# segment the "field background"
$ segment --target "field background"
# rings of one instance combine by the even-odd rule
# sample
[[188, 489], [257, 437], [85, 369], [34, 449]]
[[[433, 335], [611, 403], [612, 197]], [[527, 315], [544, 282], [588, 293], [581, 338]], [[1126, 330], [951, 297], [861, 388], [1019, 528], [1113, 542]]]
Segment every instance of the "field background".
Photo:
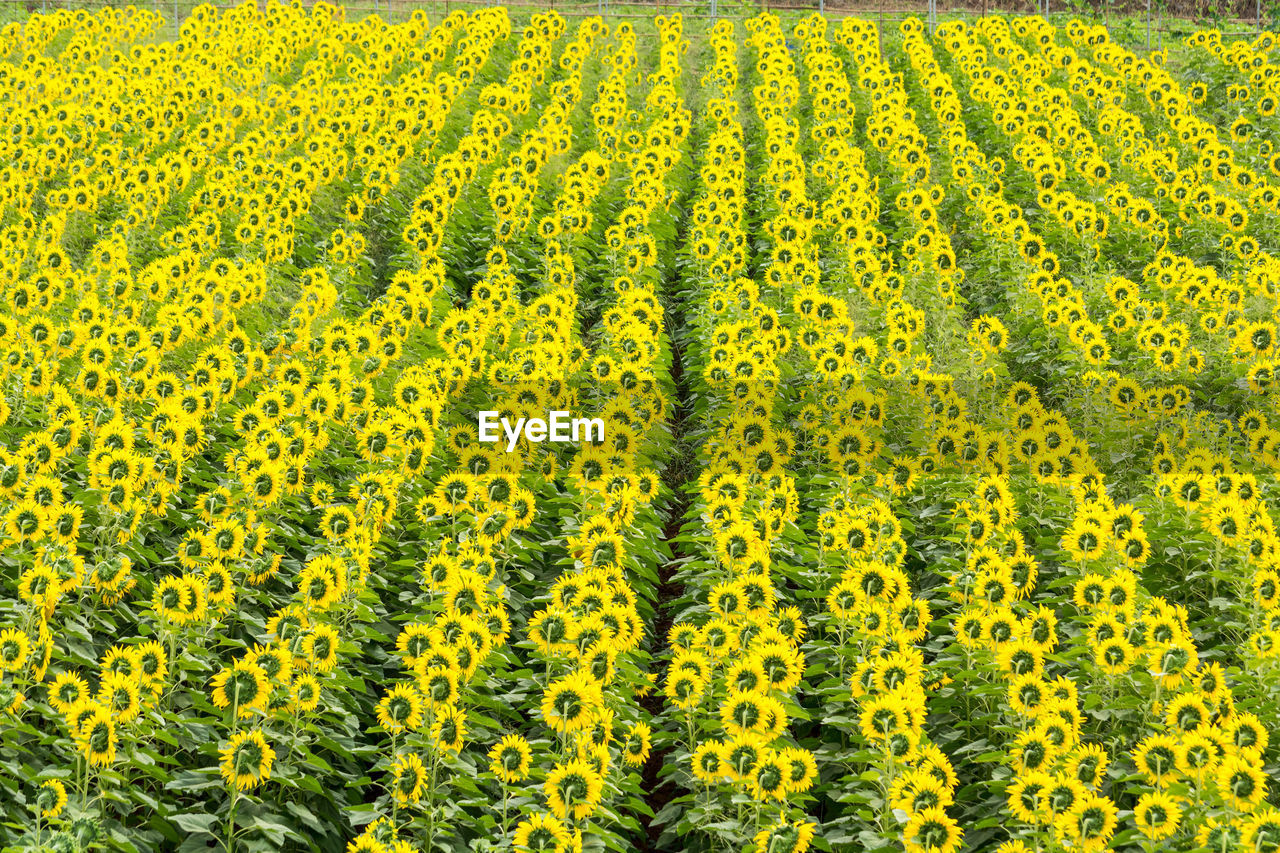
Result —
[[[1000, 93], [969, 87], [977, 39], [1014, 40], [995, 8], [940, 9], [938, 40], [920, 35], [924, 8], [827, 7], [833, 36], [815, 34], [811, 7], [773, 6], [782, 23], [760, 24], [761, 6], [722, 4], [511, 6], [513, 35], [484, 50], [474, 82], [389, 172], [380, 163], [397, 138], [370, 117], [360, 165], [324, 184], [288, 241], [270, 242], [226, 210], [227, 228], [196, 254], [213, 270], [222, 251], [260, 273], [268, 298], [235, 311], [240, 330], [202, 328], [223, 372], [230, 390], [206, 414], [177, 492], [157, 490], [157, 517], [122, 527], [88, 458], [97, 439], [121, 441], [162, 405], [144, 395], [113, 407], [92, 384], [77, 392], [90, 428], [56, 472], [69, 500], [91, 507], [91, 521], [59, 546], [93, 555], [89, 572], [65, 568], [66, 599], [10, 594], [41, 560], [15, 516], [0, 567], [0, 616], [42, 642], [44, 662], [6, 675], [0, 845], [35, 846], [56, 826], [69, 849], [390, 849], [391, 821], [423, 849], [509, 849], [510, 825], [564, 809], [547, 793], [565, 766], [608, 783], [557, 850], [795, 850], [814, 819], [819, 849], [927, 850], [988, 849], [1022, 839], [1043, 849], [1100, 850], [1071, 836], [1092, 833], [1134, 853], [1164, 849], [1136, 825], [1154, 795], [1253, 831], [1258, 850], [1280, 849], [1277, 795], [1234, 795], [1235, 782], [1277, 778], [1279, 582], [1272, 524], [1280, 462], [1267, 381], [1275, 351], [1277, 205], [1187, 154], [1182, 180], [1217, 191], [1200, 205], [1167, 197], [1147, 148], [1127, 146], [1100, 94], [1064, 99], [1135, 191], [1122, 199], [1041, 121], [1040, 149], [1004, 103], [1031, 96], [1022, 76], [998, 73]], [[533, 341], [557, 304], [577, 313], [548, 332], [565, 351], [582, 342], [611, 370], [641, 351], [643, 400], [578, 375], [572, 394], [640, 407], [613, 493], [565, 453], [531, 452], [511, 473], [464, 442], [473, 410], [506, 386], [457, 391], [434, 455], [409, 467], [415, 439], [384, 440], [408, 369], [458, 360], [460, 316], [495, 360], [528, 358], [517, 335], [479, 323], [496, 302]], [[1204, 91], [1181, 102], [1206, 137], [1242, 130], [1220, 147], [1232, 176], [1275, 171], [1274, 108], [1225, 92], [1239, 71], [1181, 40], [1215, 22], [1228, 42], [1255, 38], [1275, 10], [1237, 7], [1051, 9], [1057, 47], [1127, 92], [1131, 120], [1157, 138], [1177, 137], [1132, 68]], [[92, 250], [125, 215], [115, 201], [67, 213], [55, 241], [115, 312], [116, 285], [145, 266], [155, 292], [134, 294], [148, 320], [163, 311], [172, 238], [206, 202], [185, 186], [107, 262]], [[516, 77], [522, 26], [562, 14], [556, 57], [600, 9], [613, 29], [585, 54], [585, 76], [553, 65], [429, 241], [403, 226], [438, 214], [458, 164], [445, 157], [491, 132], [501, 81]], [[167, 647], [171, 669], [121, 727], [120, 751], [93, 768], [44, 680], [80, 672], [119, 688], [142, 641]], [[315, 61], [322, 48], [272, 40], [280, 66], [262, 74], [253, 26], [236, 30], [234, 85], [247, 100], [315, 74], [340, 91], [347, 68]], [[274, 147], [286, 117], [269, 112], [221, 144], [237, 168], [212, 175], [250, 197], [277, 159], [305, 159], [305, 132]], [[778, 753], [815, 769], [779, 798], [749, 773], [699, 772], [700, 748], [767, 735]], [[512, 153], [536, 151], [531, 209], [549, 218], [576, 191], [596, 217], [545, 238], [532, 223], [506, 235], [498, 209]], [[1064, 780], [1104, 748], [1111, 762], [1064, 793], [1121, 822], [1118, 830], [1084, 808], [1022, 817], [1015, 794], [1040, 746]], [[306, 480], [284, 498], [247, 488], [272, 437], [254, 428], [274, 418], [330, 436], [320, 450], [296, 433]], [[14, 449], [56, 427], [56, 403], [16, 356], [3, 437]], [[346, 37], [376, 40], [377, 21], [445, 20], [496, 29], [482, 4], [348, 6]], [[1219, 737], [1226, 781], [1138, 766], [1152, 745], [1171, 751], [1200, 736], [1199, 723]], [[251, 729], [275, 743], [277, 763], [238, 790], [218, 750]], [[1126, 313], [1165, 308], [1186, 322], [1170, 373]], [[217, 681], [279, 655], [270, 692], [242, 720]], [[785, 724], [743, 723], [727, 710], [756, 673], [736, 669], [739, 642], [771, 682], [750, 692]], [[174, 583], [209, 584], [231, 566], [234, 594], [186, 620]], [[509, 731], [529, 736], [535, 769], [503, 781], [489, 755]], [[775, 373], [739, 388], [716, 370], [733, 337]], [[401, 85], [414, 63], [368, 71], [366, 44], [350, 65], [376, 115], [382, 85]], [[429, 692], [456, 669], [465, 695], [432, 705], [433, 724], [388, 722]], [[618, 157], [595, 196], [563, 179], [599, 145]], [[398, 341], [393, 367], [350, 354], [364, 322]], [[33, 231], [63, 201], [35, 191], [3, 224]], [[10, 490], [51, 488], [33, 458], [4, 456]], [[546, 697], [581, 690], [608, 718], [574, 722]], [[166, 368], [208, 376], [207, 355], [189, 341], [164, 353]], [[360, 417], [305, 408], [334, 376]], [[61, 780], [73, 796], [70, 812], [45, 816], [38, 784]], [[427, 756], [431, 783], [397, 799], [409, 754]], [[1240, 300], [1235, 336], [1187, 269], [1214, 282], [1213, 298]], [[777, 116], [831, 129], [843, 148], [789, 135]], [[627, 249], [602, 250], [609, 227], [644, 206]], [[1094, 654], [1119, 632], [1134, 640], [1119, 668]], [[1079, 217], [1107, 207], [1111, 233], [1080, 238]], [[237, 538], [241, 521], [274, 537], [266, 558]], [[70, 384], [94, 369], [62, 352], [48, 357]], [[3, 5], [12, 22], [40, 9], [100, 10], [101, 5]], [[705, 224], [734, 197], [741, 217], [719, 234]], [[515, 525], [515, 482], [536, 496], [536, 511]], [[467, 720], [460, 750], [437, 725], [456, 711]], [[822, 289], [788, 277], [793, 263], [822, 270]], [[332, 600], [311, 590], [349, 571], [353, 580]], [[1228, 224], [1251, 203], [1252, 247]], [[305, 710], [296, 689], [310, 677], [325, 699]], [[1159, 278], [1174, 245], [1188, 281]], [[1167, 233], [1130, 211], [1151, 197]], [[930, 89], [942, 66], [955, 82], [948, 102]], [[818, 83], [828, 83], [857, 109], [833, 110]], [[1084, 324], [1062, 321], [1064, 294], [1079, 302]], [[619, 142], [597, 92], [636, 141]], [[442, 48], [438, 73], [477, 43]], [[541, 120], [578, 87], [561, 125]], [[127, 589], [112, 586], [123, 557], [136, 567]], [[816, 72], [787, 89], [788, 60]], [[554, 619], [569, 620], [568, 640], [545, 640]], [[75, 324], [75, 304], [59, 304], [51, 322]], [[1018, 22], [1019, 51], [1036, 44], [1034, 28]], [[65, 31], [41, 48], [56, 56], [73, 40]], [[1045, 239], [1008, 224], [1019, 209]], [[1204, 848], [1188, 820], [1179, 849]], [[297, 393], [284, 407], [267, 393], [284, 384]], [[1114, 45], [1071, 18], [1108, 26]], [[1110, 394], [1135, 378], [1150, 394]], [[315, 617], [289, 635], [280, 618]], [[414, 630], [438, 630], [419, 655]], [[164, 46], [173, 17], [144, 46]], [[153, 7], [180, 20], [188, 7]]]

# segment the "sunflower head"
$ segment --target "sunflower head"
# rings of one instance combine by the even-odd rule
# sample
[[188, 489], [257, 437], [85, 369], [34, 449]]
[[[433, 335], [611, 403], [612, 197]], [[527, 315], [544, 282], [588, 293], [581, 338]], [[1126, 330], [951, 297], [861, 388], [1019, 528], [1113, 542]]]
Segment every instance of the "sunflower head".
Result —
[[275, 753], [259, 730], [243, 730], [233, 735], [228, 745], [221, 750], [222, 760], [220, 766], [221, 774], [226, 781], [240, 791], [248, 790], [266, 781], [270, 776]]

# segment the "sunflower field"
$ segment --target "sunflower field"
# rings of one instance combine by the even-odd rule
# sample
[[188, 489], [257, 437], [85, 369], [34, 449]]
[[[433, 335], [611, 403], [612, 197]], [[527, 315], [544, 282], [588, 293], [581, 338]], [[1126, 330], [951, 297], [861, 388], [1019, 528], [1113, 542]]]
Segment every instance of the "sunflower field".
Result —
[[[25, 15], [0, 31], [0, 851], [767, 852], [856, 851], [1047, 853], [1280, 850], [1280, 47], [1270, 32], [1242, 40], [1204, 29], [1159, 51], [1131, 51], [1093, 22], [994, 15], [927, 26], [768, 13], [733, 20], [667, 13], [632, 21], [480, 7], [388, 19], [274, 1], [198, 9], [177, 26], [142, 6]], [[557, 412], [600, 425], [564, 442], [533, 427], [492, 440], [485, 417], [526, 425]]]

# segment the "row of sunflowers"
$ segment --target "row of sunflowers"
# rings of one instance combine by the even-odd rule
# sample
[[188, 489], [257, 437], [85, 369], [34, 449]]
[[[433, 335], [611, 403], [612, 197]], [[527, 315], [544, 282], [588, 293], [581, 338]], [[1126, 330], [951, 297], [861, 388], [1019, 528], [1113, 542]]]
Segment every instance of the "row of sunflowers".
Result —
[[[1273, 729], [1280, 723], [1280, 543], [1275, 522], [1280, 424], [1274, 401], [1280, 292], [1276, 40], [1199, 32], [1171, 50], [1137, 55], [1091, 24], [1027, 17], [882, 28], [854, 17], [612, 20], [490, 8], [390, 21], [276, 2], [195, 10], [171, 39], [160, 16], [140, 7], [33, 15], [0, 30], [0, 388], [0, 489], [5, 496], [0, 584], [0, 821], [17, 849], [440, 851], [739, 850], [1075, 851], [1280, 850]], [[603, 434], [569, 443], [484, 440], [481, 411], [514, 422], [563, 411], [604, 423]]]

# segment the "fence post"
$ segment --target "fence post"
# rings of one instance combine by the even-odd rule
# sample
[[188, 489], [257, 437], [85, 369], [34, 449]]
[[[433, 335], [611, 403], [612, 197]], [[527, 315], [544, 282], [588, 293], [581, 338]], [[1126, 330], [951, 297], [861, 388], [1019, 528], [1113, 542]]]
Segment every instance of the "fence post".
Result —
[[1151, 48], [1151, 0], [1147, 0], [1146, 5], [1146, 47], [1149, 52]]

